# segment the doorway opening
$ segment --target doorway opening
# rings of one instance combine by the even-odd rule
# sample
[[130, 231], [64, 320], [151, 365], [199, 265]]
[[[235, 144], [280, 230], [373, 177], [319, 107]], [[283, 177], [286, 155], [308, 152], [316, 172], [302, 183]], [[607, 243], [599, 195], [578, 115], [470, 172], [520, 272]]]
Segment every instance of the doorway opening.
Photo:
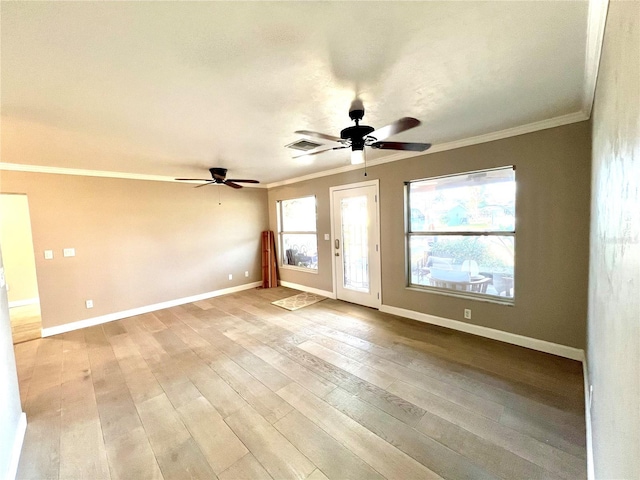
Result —
[[0, 245], [2, 250], [13, 341], [14, 344], [40, 338], [42, 326], [33, 241], [27, 195], [2, 193], [0, 197]]

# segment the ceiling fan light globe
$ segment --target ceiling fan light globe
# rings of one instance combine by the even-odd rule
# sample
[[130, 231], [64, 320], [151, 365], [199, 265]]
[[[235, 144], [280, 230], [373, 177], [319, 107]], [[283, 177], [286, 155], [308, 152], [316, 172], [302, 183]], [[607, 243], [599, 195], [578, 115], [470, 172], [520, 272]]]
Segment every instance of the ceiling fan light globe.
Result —
[[353, 149], [351, 153], [351, 164], [354, 165], [363, 164], [365, 161], [365, 154], [363, 149], [361, 150], [357, 150]]

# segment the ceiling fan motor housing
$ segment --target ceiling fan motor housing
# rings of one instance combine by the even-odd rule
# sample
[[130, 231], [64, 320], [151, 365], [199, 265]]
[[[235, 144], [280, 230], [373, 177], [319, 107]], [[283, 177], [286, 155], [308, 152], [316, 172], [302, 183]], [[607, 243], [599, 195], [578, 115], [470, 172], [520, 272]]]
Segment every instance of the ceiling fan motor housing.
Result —
[[[216, 167], [208, 169], [210, 172], [212, 177], [216, 183], [223, 183], [225, 178], [226, 178], [227, 170], [226, 168], [221, 168]], [[222, 176], [222, 179], [218, 178]]]
[[356, 126], [347, 127], [341, 131], [341, 139], [350, 139], [353, 150], [362, 150], [365, 145], [365, 137], [369, 134], [374, 131], [374, 127], [363, 125], [354, 125]]

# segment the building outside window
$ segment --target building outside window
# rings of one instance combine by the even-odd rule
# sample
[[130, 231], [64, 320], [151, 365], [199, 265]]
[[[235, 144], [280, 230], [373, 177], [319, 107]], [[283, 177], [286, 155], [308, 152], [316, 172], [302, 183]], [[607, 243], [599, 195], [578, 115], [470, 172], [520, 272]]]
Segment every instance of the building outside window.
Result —
[[299, 269], [316, 273], [318, 266], [316, 220], [316, 196], [304, 197], [286, 200], [281, 200], [277, 202], [280, 265], [285, 268]]
[[515, 287], [514, 280], [515, 224], [515, 200], [516, 184], [514, 167], [508, 167], [406, 182], [407, 250], [409, 286], [437, 292], [474, 297], [491, 298], [509, 303], [513, 302]]

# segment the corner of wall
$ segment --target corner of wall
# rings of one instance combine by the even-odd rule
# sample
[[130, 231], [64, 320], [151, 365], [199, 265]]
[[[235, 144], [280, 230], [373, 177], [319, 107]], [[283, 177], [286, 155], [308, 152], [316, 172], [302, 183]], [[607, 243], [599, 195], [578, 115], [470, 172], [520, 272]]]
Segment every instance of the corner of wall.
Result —
[[6, 480], [14, 480], [16, 477], [18, 468], [27, 426], [27, 420], [26, 415], [23, 411], [20, 416], [18, 425], [16, 430], [6, 475]]

